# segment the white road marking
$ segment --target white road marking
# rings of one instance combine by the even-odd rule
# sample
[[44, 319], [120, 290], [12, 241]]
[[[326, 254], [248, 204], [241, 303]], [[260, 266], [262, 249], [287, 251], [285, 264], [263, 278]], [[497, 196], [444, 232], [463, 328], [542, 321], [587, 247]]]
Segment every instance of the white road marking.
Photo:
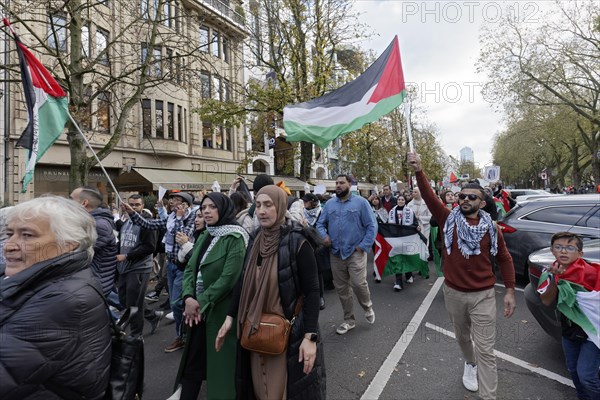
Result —
[[379, 398], [394, 370], [416, 333], [425, 315], [429, 309], [444, 281], [444, 277], [439, 277], [436, 281], [414, 315], [407, 327], [382, 365], [362, 396], [360, 400], [374, 400]]
[[[524, 289], [522, 288], [515, 287], [515, 291], [525, 292], [524, 291]], [[504, 284], [496, 283], [495, 286], [501, 287], [505, 288], [505, 285]]]
[[[518, 366], [563, 384], [574, 388], [574, 386], [571, 379], [565, 377], [540, 367], [537, 367], [531, 364], [502, 352], [494, 350], [495, 355], [499, 358], [512, 363]], [[452, 332], [427, 322], [426, 321], [425, 326], [426, 327], [433, 330], [455, 339], [455, 334]]]

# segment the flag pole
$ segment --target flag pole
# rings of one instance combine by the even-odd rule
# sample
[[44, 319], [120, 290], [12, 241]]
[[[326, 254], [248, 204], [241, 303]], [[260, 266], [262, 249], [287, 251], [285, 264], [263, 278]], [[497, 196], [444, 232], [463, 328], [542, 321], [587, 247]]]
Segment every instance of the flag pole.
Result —
[[405, 115], [407, 127], [407, 133], [409, 144], [409, 151], [414, 154], [414, 148], [410, 118], [410, 104], [408, 100], [404, 102]]
[[121, 206], [120, 205], [121, 199], [119, 193], [116, 189], [110, 177], [88, 140], [81, 130], [80, 128], [70, 113], [67, 113], [71, 122], [74, 126], [83, 139], [86, 144], [94, 156], [100, 167], [107, 178], [108, 181], [115, 194], [117, 201], [117, 207]]

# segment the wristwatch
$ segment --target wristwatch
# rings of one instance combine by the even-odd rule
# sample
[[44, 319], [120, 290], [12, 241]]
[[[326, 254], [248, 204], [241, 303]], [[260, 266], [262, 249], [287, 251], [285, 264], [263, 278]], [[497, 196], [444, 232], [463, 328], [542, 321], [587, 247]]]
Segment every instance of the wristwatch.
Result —
[[316, 333], [305, 333], [304, 338], [316, 343], [318, 340], [318, 334]]

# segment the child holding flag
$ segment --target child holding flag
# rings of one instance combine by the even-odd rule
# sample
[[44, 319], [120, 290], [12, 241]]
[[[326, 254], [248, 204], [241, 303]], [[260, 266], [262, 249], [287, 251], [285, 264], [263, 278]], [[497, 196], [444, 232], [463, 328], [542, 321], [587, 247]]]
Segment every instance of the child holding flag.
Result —
[[575, 234], [567, 232], [560, 232], [553, 235], [551, 239], [551, 251], [557, 260], [541, 274], [538, 290], [542, 302], [546, 305], [550, 305], [558, 298], [557, 307], [561, 313], [562, 341], [567, 368], [571, 374], [579, 399], [600, 400], [600, 379], [598, 375], [600, 363], [600, 264], [589, 263], [582, 259], [583, 253], [583, 243], [580, 237]]

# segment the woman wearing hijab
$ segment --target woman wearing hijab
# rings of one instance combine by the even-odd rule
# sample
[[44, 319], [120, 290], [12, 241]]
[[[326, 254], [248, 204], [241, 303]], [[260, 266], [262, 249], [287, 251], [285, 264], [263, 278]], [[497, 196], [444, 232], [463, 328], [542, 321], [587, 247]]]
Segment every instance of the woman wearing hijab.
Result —
[[[315, 243], [318, 238], [310, 235], [310, 231], [297, 223], [285, 218], [287, 207], [287, 195], [278, 186], [270, 185], [264, 187], [258, 192], [255, 203], [260, 226], [253, 244], [249, 249], [243, 273], [236, 290], [236, 296], [240, 302], [233, 301], [227, 317], [220, 330], [215, 345], [217, 351], [221, 349], [232, 327], [240, 339], [245, 321], [251, 325], [250, 335], [256, 332], [262, 313], [277, 314], [293, 322], [287, 348], [281, 355], [265, 355], [238, 347], [238, 359], [236, 375], [237, 399], [325, 399], [325, 373], [322, 346], [318, 333], [319, 299], [319, 287], [316, 261], [313, 248], [309, 242]], [[303, 302], [298, 315], [294, 316], [298, 300]]]
[[185, 308], [184, 313], [185, 322], [190, 328], [187, 334], [185, 347], [176, 381], [176, 387], [181, 400], [197, 399], [203, 379], [207, 381], [207, 399], [232, 399], [236, 397], [235, 390], [236, 339], [233, 334], [224, 337], [222, 351], [216, 354], [214, 345], [218, 331], [230, 305], [233, 295], [233, 289], [241, 274], [248, 241], [248, 234], [235, 220], [235, 207], [228, 197], [220, 193], [209, 193], [203, 198], [200, 208], [206, 228], [196, 240], [192, 255], [184, 271], [182, 296]]

